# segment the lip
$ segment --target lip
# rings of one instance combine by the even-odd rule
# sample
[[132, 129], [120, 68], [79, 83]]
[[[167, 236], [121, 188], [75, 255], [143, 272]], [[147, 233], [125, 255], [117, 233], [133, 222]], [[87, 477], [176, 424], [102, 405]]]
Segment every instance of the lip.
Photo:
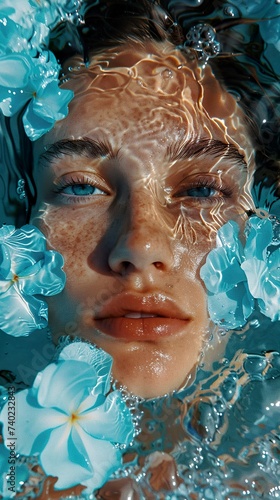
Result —
[[102, 333], [117, 339], [142, 341], [155, 341], [160, 339], [177, 335], [184, 330], [192, 318], [181, 310], [173, 300], [165, 295], [159, 293], [155, 293], [143, 296], [129, 293], [123, 293], [114, 297], [108, 302], [104, 306], [101, 311], [99, 311], [94, 320], [95, 327]]

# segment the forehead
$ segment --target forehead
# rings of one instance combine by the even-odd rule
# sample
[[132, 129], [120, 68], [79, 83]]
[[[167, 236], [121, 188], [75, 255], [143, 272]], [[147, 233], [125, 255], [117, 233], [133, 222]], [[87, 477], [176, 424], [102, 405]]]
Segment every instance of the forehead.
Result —
[[223, 89], [212, 73], [210, 67], [199, 68], [195, 61], [187, 61], [182, 53], [167, 42], [162, 43], [148, 42], [144, 44], [132, 43], [109, 49], [91, 57], [89, 65], [85, 66], [77, 56], [68, 61], [64, 68], [65, 74], [65, 82], [63, 86], [73, 90], [75, 96], [69, 107], [69, 115], [63, 120], [57, 123], [53, 131], [46, 135], [42, 142], [49, 144], [63, 138], [77, 138], [93, 134], [100, 139], [109, 137], [115, 142], [114, 146], [119, 148], [137, 136], [149, 140], [152, 134], [165, 142], [177, 140], [184, 136], [193, 139], [215, 139], [235, 145], [242, 155], [247, 156], [248, 135], [243, 115], [233, 96]]

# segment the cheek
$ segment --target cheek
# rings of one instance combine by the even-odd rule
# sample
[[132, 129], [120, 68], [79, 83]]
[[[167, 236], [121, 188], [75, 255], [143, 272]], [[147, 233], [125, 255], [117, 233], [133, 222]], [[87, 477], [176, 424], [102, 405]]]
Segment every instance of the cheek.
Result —
[[63, 255], [65, 263], [64, 268], [66, 272], [68, 284], [78, 276], [82, 279], [85, 276], [88, 265], [88, 260], [92, 251], [100, 241], [107, 223], [107, 220], [105, 216], [100, 215], [98, 224], [94, 223], [89, 214], [86, 214], [84, 210], [71, 209], [71, 208], [64, 209], [60, 208], [52, 208], [44, 212], [44, 215], [39, 218], [35, 218], [33, 221], [45, 235], [47, 239], [49, 247], [57, 251]]
[[[237, 200], [234, 202], [225, 202], [223, 201], [214, 203], [212, 207], [201, 208], [197, 207], [183, 207], [173, 228], [173, 236], [174, 240], [177, 244], [186, 255], [185, 259], [188, 259], [188, 254], [195, 267], [197, 267], [202, 264], [210, 250], [216, 246], [217, 233], [220, 228], [230, 220], [237, 222], [241, 230], [243, 229], [247, 218], [245, 208]], [[184, 248], [188, 251], [184, 252]]]
[[197, 272], [201, 264], [211, 249], [215, 246], [217, 231], [221, 225], [221, 221], [213, 223], [213, 214], [210, 215], [208, 209], [204, 214], [202, 210], [191, 213], [187, 211], [181, 213], [177, 220], [176, 231], [174, 235], [174, 246], [181, 255], [181, 263], [182, 267], [188, 270], [192, 269], [195, 276]]

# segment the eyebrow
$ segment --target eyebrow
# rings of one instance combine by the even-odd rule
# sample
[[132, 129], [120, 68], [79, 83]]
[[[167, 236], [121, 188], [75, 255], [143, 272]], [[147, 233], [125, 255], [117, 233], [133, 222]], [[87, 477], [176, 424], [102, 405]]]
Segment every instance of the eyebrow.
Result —
[[108, 157], [112, 159], [117, 157], [119, 151], [114, 151], [109, 142], [105, 140], [103, 141], [90, 139], [90, 138], [85, 137], [80, 139], [67, 139], [61, 140], [46, 147], [46, 151], [41, 154], [39, 158], [40, 162], [46, 160], [49, 164], [55, 159], [59, 158], [63, 155], [68, 155], [70, 156], [75, 155], [84, 156], [89, 158], [93, 158]]
[[186, 159], [190, 159], [202, 157], [208, 155], [214, 158], [218, 158], [223, 157], [240, 165], [243, 169], [247, 167], [244, 157], [232, 143], [225, 143], [219, 140], [203, 138], [196, 140], [188, 140], [179, 142], [174, 144], [169, 147], [167, 152], [169, 161], [176, 161]]
[[[173, 144], [167, 148], [167, 159], [172, 162], [180, 160], [197, 158], [208, 155], [214, 158], [218, 158], [223, 157], [240, 165], [243, 169], [247, 167], [244, 157], [232, 143], [225, 143], [219, 140], [203, 138], [196, 140], [186, 140]], [[90, 158], [99, 158], [106, 157], [113, 159], [118, 158], [119, 150], [114, 151], [110, 143], [105, 140], [101, 141], [85, 137], [80, 139], [63, 139], [46, 147], [46, 151], [41, 154], [39, 158], [39, 162], [45, 161], [50, 163], [55, 159], [59, 158], [63, 155], [75, 155], [84, 156]]]

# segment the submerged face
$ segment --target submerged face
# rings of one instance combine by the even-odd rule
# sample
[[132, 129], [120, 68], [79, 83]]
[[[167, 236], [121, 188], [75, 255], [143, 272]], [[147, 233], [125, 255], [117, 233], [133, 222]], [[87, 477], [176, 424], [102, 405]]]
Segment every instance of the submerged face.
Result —
[[81, 66], [73, 70], [65, 86], [74, 90], [75, 96], [67, 118], [56, 124], [55, 128], [34, 146], [38, 200], [31, 219], [46, 235], [50, 246], [64, 255], [67, 285], [62, 293], [49, 301], [49, 323], [55, 338], [67, 334], [76, 335], [98, 345], [114, 357], [113, 376], [133, 392], [144, 397], [158, 396], [179, 388], [186, 382], [198, 360], [204, 343], [208, 341], [209, 327], [205, 290], [199, 276], [199, 270], [215, 241], [217, 229], [229, 219], [234, 219], [242, 225], [252, 201], [247, 193], [249, 173], [252, 169], [251, 149], [242, 114], [232, 97], [222, 90], [208, 67], [202, 76], [200, 69], [187, 65], [182, 55], [168, 44], [149, 43], [144, 46], [127, 46], [106, 52], [92, 60], [90, 67]]

